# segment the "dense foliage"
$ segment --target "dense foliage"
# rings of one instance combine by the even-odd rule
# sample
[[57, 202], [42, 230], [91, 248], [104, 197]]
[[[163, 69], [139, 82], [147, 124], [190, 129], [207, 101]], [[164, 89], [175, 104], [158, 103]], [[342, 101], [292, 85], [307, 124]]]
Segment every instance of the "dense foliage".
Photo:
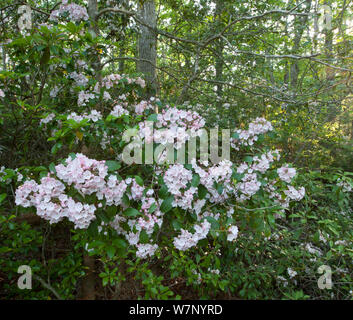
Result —
[[[132, 12], [142, 3], [131, 1], [95, 1], [59, 2], [29, 1], [33, 17], [30, 27], [15, 32], [20, 16], [9, 1], [0, 0], [3, 63], [0, 75], [0, 297], [4, 299], [75, 299], [79, 298], [120, 299], [130, 298], [161, 299], [215, 298], [234, 299], [353, 299], [353, 123], [349, 80], [350, 64], [343, 58], [351, 52], [351, 37], [344, 32], [338, 20], [350, 17], [344, 2], [331, 3], [334, 16], [332, 29], [321, 30], [324, 40], [310, 36], [313, 26], [308, 17], [312, 2], [269, 2], [252, 4], [230, 1], [151, 1], [160, 8], [157, 28], [148, 27], [158, 35], [157, 53], [154, 78], [140, 66], [136, 69], [133, 63], [146, 60], [140, 51], [147, 21]], [[17, 287], [18, 268], [29, 264], [33, 273], [33, 289], [23, 291]], [[332, 271], [332, 289], [319, 289], [320, 266], [329, 266]], [[227, 143], [230, 147], [229, 158], [220, 157], [215, 145], [226, 155]], [[189, 148], [195, 140], [195, 153]]]

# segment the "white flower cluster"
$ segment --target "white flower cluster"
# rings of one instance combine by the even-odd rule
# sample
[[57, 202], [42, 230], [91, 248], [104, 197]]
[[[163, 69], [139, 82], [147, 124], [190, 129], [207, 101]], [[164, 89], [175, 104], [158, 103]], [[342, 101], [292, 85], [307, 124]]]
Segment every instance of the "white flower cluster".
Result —
[[114, 175], [110, 175], [107, 182], [105, 187], [101, 189], [97, 192], [97, 199], [102, 200], [104, 196], [106, 200], [106, 204], [109, 206], [113, 205], [118, 206], [121, 204], [123, 196], [127, 188], [127, 185], [125, 181], [118, 181], [117, 177]]
[[75, 188], [83, 194], [89, 195], [101, 191], [104, 186], [105, 188], [105, 182], [104, 178], [108, 175], [108, 168], [105, 164], [105, 161], [99, 161], [87, 158], [84, 154], [76, 154], [75, 160], [70, 157], [66, 158], [66, 165], [60, 164], [55, 167], [57, 176], [62, 180], [69, 185], [73, 184]]
[[[163, 145], [172, 144], [176, 149], [180, 149], [190, 138], [198, 136], [202, 134], [202, 130], [199, 130], [205, 125], [205, 121], [198, 113], [189, 111], [181, 110], [175, 108], [171, 108], [167, 106], [167, 108], [157, 115], [157, 120], [155, 124], [156, 130], [154, 130], [143, 122], [139, 123], [140, 132], [139, 133], [141, 139], [145, 139], [146, 143], [154, 142]], [[137, 114], [141, 114], [146, 110], [155, 108], [151, 103], [152, 97], [150, 102], [143, 101], [134, 107]]]
[[[209, 193], [206, 197], [212, 203], [225, 201], [229, 196], [230, 193], [234, 192], [234, 188], [230, 185], [230, 180], [232, 172], [232, 162], [228, 160], [223, 160], [219, 163], [208, 168], [204, 169], [197, 165], [196, 159], [191, 160], [192, 167], [195, 171], [200, 177], [200, 183], [205, 186]], [[223, 184], [223, 190], [220, 195], [219, 191], [215, 187], [215, 183]], [[203, 164], [206, 166], [209, 164], [205, 163]]]
[[220, 274], [220, 270], [218, 269], [212, 269], [208, 268], [208, 272], [218, 275]]
[[296, 174], [296, 170], [295, 168], [291, 168], [287, 165], [282, 167], [278, 169], [277, 168], [277, 172], [281, 180], [287, 183], [290, 183], [292, 179]]
[[284, 192], [287, 196], [289, 198], [296, 201], [299, 201], [304, 197], [305, 193], [305, 189], [306, 188], [302, 187], [297, 190], [292, 186], [288, 185], [288, 190], [285, 190]]
[[[153, 214], [145, 213], [144, 217], [141, 217], [137, 219], [130, 219], [128, 220], [124, 217], [117, 216], [114, 221], [113, 226], [117, 233], [125, 236], [130, 245], [136, 245], [139, 241], [139, 237], [142, 230], [146, 231], [147, 235], [151, 235], [154, 231], [154, 227], [156, 224], [160, 227], [163, 221], [161, 218], [161, 213], [159, 210]], [[130, 228], [130, 232], [125, 231], [119, 224], [126, 222]]]
[[255, 171], [258, 171], [263, 174], [264, 173], [269, 169], [271, 164], [274, 160], [278, 161], [280, 159], [280, 155], [278, 150], [273, 150], [275, 151], [270, 151], [265, 154], [262, 154], [260, 158], [257, 156], [256, 155], [253, 159], [254, 164], [252, 165], [251, 169]]
[[270, 168], [271, 163], [275, 160], [279, 161], [280, 157], [278, 150], [274, 150], [261, 155], [260, 157], [256, 156], [252, 159], [253, 163], [250, 167], [246, 162], [243, 162], [237, 169], [237, 173], [241, 174], [246, 173], [252, 174], [255, 170], [263, 174]]
[[139, 185], [136, 181], [137, 180], [129, 178], [126, 180], [127, 184], [131, 185], [130, 191], [131, 189], [131, 196], [130, 194], [128, 195], [130, 200], [132, 199], [135, 200], [139, 200], [141, 199], [143, 195], [144, 187]]
[[145, 81], [141, 78], [140, 77], [136, 78], [131, 78], [125, 75], [113, 74], [112, 74], [105, 76], [102, 80], [100, 84], [98, 81], [95, 87], [95, 92], [97, 92], [98, 93], [100, 88], [103, 87], [107, 89], [113, 88], [116, 85], [123, 79], [127, 79], [125, 80], [130, 84], [136, 84], [144, 88], [146, 84], [145, 85]]
[[50, 94], [49, 94], [51, 98], [55, 98], [60, 90], [61, 89], [57, 86], [53, 86], [55, 87], [50, 91]]
[[[142, 204], [141, 211], [144, 211], [144, 216], [137, 219], [129, 219], [118, 214], [112, 224], [113, 228], [120, 234], [123, 234], [131, 245], [137, 245], [137, 256], [143, 258], [148, 256], [152, 256], [157, 248], [157, 245], [150, 245], [138, 244], [140, 233], [144, 229], [149, 236], [153, 233], [155, 224], [161, 227], [163, 220], [161, 219], [162, 213], [157, 207], [152, 215], [149, 211], [152, 205], [160, 206], [154, 198], [148, 197], [143, 196], [145, 188], [137, 184], [136, 179], [128, 178], [125, 180], [119, 181], [115, 175], [108, 175], [108, 169], [104, 161], [99, 161], [87, 158], [84, 154], [76, 154], [75, 158], [70, 157], [65, 160], [66, 164], [60, 164], [55, 167], [57, 177], [69, 185], [73, 185], [73, 187], [83, 195], [87, 195], [96, 194], [98, 200], [105, 200], [105, 205], [110, 206], [112, 205], [117, 206], [122, 205], [122, 199], [125, 193], [128, 195], [129, 199], [134, 201], [141, 200]], [[43, 178], [39, 186], [32, 180], [24, 183], [16, 192], [16, 204], [26, 207], [35, 205], [37, 209], [37, 214], [53, 223], [60, 221], [64, 217], [66, 217], [75, 224], [76, 228], [87, 228], [92, 220], [95, 218], [94, 213], [96, 209], [93, 205], [83, 205], [64, 194], [65, 186], [61, 181], [51, 178]], [[126, 232], [119, 224], [126, 221], [130, 227], [131, 232]], [[145, 193], [149, 196], [153, 194], [153, 190], [151, 189]], [[102, 203], [99, 203], [98, 207], [102, 207]]]
[[343, 192], [352, 192], [353, 188], [352, 187], [347, 181], [341, 180], [341, 178], [338, 178], [337, 181], [337, 186], [341, 187]]
[[4, 98], [5, 96], [5, 94], [3, 90], [1, 88], [0, 91], [0, 97]]
[[279, 283], [280, 283], [285, 287], [289, 286], [288, 285], [288, 281], [285, 277], [281, 276], [277, 276], [278, 281], [279, 279]]
[[290, 268], [287, 268], [288, 276], [289, 274], [290, 279], [294, 278], [297, 274], [297, 272]]
[[211, 225], [207, 220], [205, 220], [200, 224], [202, 225], [194, 225], [195, 233], [193, 234], [186, 230], [182, 229], [181, 230], [181, 234], [177, 237], [174, 238], [173, 242], [175, 247], [179, 250], [185, 251], [186, 250], [192, 247], [197, 245], [198, 241], [207, 237], [207, 235], [209, 232]]
[[74, 22], [78, 22], [82, 20], [87, 21], [89, 18], [86, 8], [81, 6], [74, 3], [67, 4], [67, 0], [63, 0], [58, 10], [56, 10], [52, 11], [49, 19], [53, 21], [58, 21], [59, 18], [63, 16], [68, 15], [69, 20], [73, 21]]
[[[142, 202], [141, 210], [144, 214], [143, 217], [139, 217], [138, 219], [129, 219], [122, 215], [118, 214], [110, 225], [115, 229], [118, 234], [124, 235], [129, 244], [137, 247], [138, 251], [137, 256], [141, 258], [147, 258], [148, 256], [152, 256], [157, 248], [157, 245], [147, 244], [139, 244], [139, 238], [142, 230], [146, 231], [147, 235], [151, 235], [154, 231], [155, 224], [161, 227], [163, 221], [162, 219], [163, 213], [159, 210], [159, 206], [155, 198], [148, 197], [153, 194], [153, 190], [149, 189], [146, 193], [147, 197], [141, 197], [141, 204]], [[134, 180], [129, 178], [125, 180], [126, 185], [130, 185], [132, 190]], [[131, 231], [126, 231], [120, 224], [124, 223], [128, 225]], [[149, 210], [153, 204], [156, 208], [153, 214], [149, 213]], [[128, 194], [129, 198], [134, 198], [129, 194]], [[135, 191], [129, 190], [132, 192], [137, 192]]]
[[112, 99], [110, 93], [108, 91], [104, 91], [103, 94], [103, 99], [104, 101], [108, 101]]
[[198, 219], [200, 214], [202, 210], [202, 209], [206, 203], [206, 199], [201, 199], [203, 200], [198, 200], [194, 202], [193, 207], [193, 209], [198, 217]]
[[99, 111], [95, 110], [91, 110], [90, 114], [85, 113], [81, 115], [79, 115], [75, 112], [70, 113], [67, 117], [67, 120], [71, 119], [75, 121], [76, 122], [80, 122], [85, 119], [87, 119], [90, 121], [96, 122], [101, 119], [102, 119], [102, 115]]
[[228, 160], [223, 160], [216, 165], [212, 166], [209, 170], [209, 176], [212, 177], [212, 180], [218, 183], [221, 182], [228, 182], [232, 174], [232, 162]]
[[78, 106], [85, 106], [91, 99], [95, 99], [96, 98], [95, 94], [83, 91], [80, 91], [78, 96], [78, 100], [77, 102]]
[[54, 113], [50, 113], [47, 117], [40, 120], [40, 124], [46, 124], [50, 122], [55, 118], [55, 114]]
[[239, 231], [237, 226], [231, 226], [228, 228], [228, 232], [227, 239], [228, 241], [232, 241], [236, 239], [238, 235], [238, 231]]
[[71, 78], [75, 81], [77, 86], [86, 86], [88, 82], [88, 81], [87, 77], [80, 73], [78, 73], [75, 71], [69, 74], [70, 79]]
[[79, 59], [75, 62], [75, 64], [77, 69], [79, 69], [88, 70], [89, 68], [87, 63], [86, 62], [86, 61]]
[[321, 256], [323, 255], [321, 250], [318, 248], [317, 248], [310, 243], [306, 243], [305, 245], [305, 249], [311, 254], [318, 255], [316, 256]]
[[17, 182], [19, 182], [23, 180], [23, 175], [20, 173], [18, 168], [14, 169], [6, 169], [5, 166], [1, 166], [0, 169], [0, 182], [5, 182], [6, 184], [10, 184], [13, 180], [14, 179], [13, 175], [10, 179], [8, 176], [9, 171], [13, 171], [17, 174], [16, 178]]
[[41, 178], [41, 184], [38, 185], [35, 181], [31, 180], [27, 181], [16, 190], [16, 197], [15, 199], [16, 205], [20, 205], [26, 207], [34, 206], [38, 215], [51, 223], [56, 223], [66, 217], [75, 224], [75, 228], [83, 229], [88, 227], [91, 221], [95, 219], [95, 215], [94, 215], [96, 208], [94, 205], [83, 204], [79, 202], [75, 202], [72, 198], [64, 194], [65, 187], [63, 183], [49, 176]]
[[255, 173], [246, 173], [240, 182], [236, 185], [235, 190], [241, 193], [237, 195], [237, 200], [240, 201], [248, 200], [249, 199], [260, 190], [261, 184], [257, 179], [257, 174]]
[[190, 182], [192, 178], [192, 173], [191, 171], [186, 169], [183, 165], [179, 164], [176, 164], [172, 166], [165, 172], [164, 177], [164, 181], [167, 186], [170, 193], [174, 195], [179, 196], [182, 194], [180, 189], [185, 189], [189, 181]]
[[287, 190], [284, 190], [284, 194], [288, 197], [282, 197], [281, 193], [277, 190], [276, 184], [276, 180], [272, 180], [268, 182], [264, 188], [265, 191], [269, 194], [269, 198], [274, 200], [277, 203], [283, 208], [288, 208], [291, 200], [298, 201], [300, 201], [305, 195], [305, 188], [301, 186], [298, 190], [293, 187], [294, 186], [289, 185], [287, 186]]
[[118, 118], [124, 115], [129, 115], [129, 111], [124, 108], [120, 105], [116, 105], [115, 107], [114, 105], [114, 109], [109, 113], [113, 116]]
[[[260, 157], [256, 156], [253, 159], [253, 163], [250, 165], [244, 162], [237, 169], [237, 174], [244, 174], [239, 183], [235, 187], [236, 192], [237, 191], [241, 193], [236, 196], [240, 202], [251, 198], [256, 192], [260, 190], [261, 186], [258, 176], [255, 172], [263, 174], [270, 168], [273, 161], [281, 159], [278, 150], [268, 152]], [[279, 203], [283, 208], [288, 208], [290, 200], [300, 201], [305, 196], [305, 190], [302, 186], [298, 191], [292, 186], [288, 186], [288, 190], [283, 191], [287, 198], [282, 197], [281, 193], [277, 192], [276, 180], [272, 180], [265, 185], [264, 190], [269, 193], [269, 197], [275, 199], [275, 202]], [[280, 179], [286, 183], [290, 183], [296, 174], [296, 170], [285, 165], [286, 166], [276, 169]]]
[[142, 101], [135, 105], [135, 113], [139, 115], [141, 115], [147, 110], [153, 110], [154, 108], [150, 101], [148, 102], [144, 100], [142, 100]]
[[[88, 121], [96, 122], [101, 119], [102, 119], [102, 113], [96, 110], [91, 110], [90, 114], [84, 113], [82, 115], [78, 115], [76, 112], [72, 112], [68, 115], [67, 116], [67, 120], [73, 119], [75, 122], [80, 122], [85, 119], [90, 120]], [[44, 118], [40, 120], [40, 124], [46, 124], [54, 120], [56, 115], [53, 113], [51, 113]]]
[[263, 118], [259, 117], [249, 124], [249, 126], [248, 130], [244, 130], [238, 129], [234, 131], [239, 135], [238, 139], [231, 138], [231, 145], [234, 149], [239, 150], [239, 145], [249, 146], [253, 146], [254, 142], [258, 140], [258, 135], [266, 133], [273, 130], [272, 123]]
[[198, 113], [190, 111], [182, 110], [174, 107], [172, 108], [168, 107], [162, 110], [162, 112], [158, 114], [156, 126], [159, 128], [163, 127], [166, 128], [179, 127], [192, 130], [194, 132], [195, 132], [205, 126], [205, 121]]
[[143, 259], [148, 257], [148, 256], [152, 257], [158, 247], [158, 245], [157, 244], [151, 245], [153, 244], [137, 244], [137, 249], [136, 256]]
[[202, 283], [202, 278], [200, 273], [193, 269], [192, 272], [194, 274], [198, 277], [197, 278], [194, 282], [194, 283], [198, 284], [198, 285]]

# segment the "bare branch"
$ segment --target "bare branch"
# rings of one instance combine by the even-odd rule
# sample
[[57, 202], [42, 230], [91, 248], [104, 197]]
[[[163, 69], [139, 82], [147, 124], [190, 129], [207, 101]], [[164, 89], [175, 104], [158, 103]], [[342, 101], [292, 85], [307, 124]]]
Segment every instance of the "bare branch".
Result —
[[57, 292], [52, 286], [47, 283], [40, 277], [34, 274], [33, 273], [33, 278], [39, 281], [43, 286], [44, 287], [49, 290], [56, 296], [58, 300], [64, 300]]

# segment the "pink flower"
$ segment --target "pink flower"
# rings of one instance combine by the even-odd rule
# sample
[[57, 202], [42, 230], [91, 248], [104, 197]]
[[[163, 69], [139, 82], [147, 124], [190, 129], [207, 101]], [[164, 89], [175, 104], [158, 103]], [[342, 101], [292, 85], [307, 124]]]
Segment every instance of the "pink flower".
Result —
[[277, 172], [281, 180], [285, 182], [290, 183], [292, 178], [296, 175], [296, 169], [292, 168], [289, 168], [287, 164], [286, 166], [280, 167], [282, 168], [277, 169]]
[[238, 235], [238, 227], [233, 225], [228, 228], [228, 232], [227, 239], [228, 241], [232, 241], [236, 239]]

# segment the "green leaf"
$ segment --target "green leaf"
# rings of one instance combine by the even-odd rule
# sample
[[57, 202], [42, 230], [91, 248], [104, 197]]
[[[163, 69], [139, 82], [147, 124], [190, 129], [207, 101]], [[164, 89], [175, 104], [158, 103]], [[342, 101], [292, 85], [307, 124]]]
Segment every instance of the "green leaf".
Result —
[[110, 259], [114, 256], [116, 251], [115, 247], [111, 246], [108, 246], [107, 248], [107, 252], [106, 250], [108, 256]]
[[130, 205], [130, 201], [127, 195], [125, 193], [122, 198], [122, 203], [127, 207], [131, 206]]
[[156, 209], [157, 207], [156, 203], [153, 203], [149, 209], [149, 211], [148, 209], [149, 213], [153, 213]]
[[49, 62], [50, 58], [50, 49], [51, 48], [47, 47], [45, 48], [40, 61], [40, 67], [42, 68]]
[[233, 132], [231, 137], [235, 139], [239, 139], [239, 134], [237, 132]]
[[149, 237], [146, 231], [144, 230], [143, 229], [140, 233], [139, 240], [141, 243], [148, 243], [149, 241]]
[[127, 246], [128, 246], [126, 241], [122, 239], [117, 239], [113, 240], [113, 245], [114, 245], [119, 248], [127, 248]]
[[316, 232], [313, 237], [313, 241], [317, 243], [319, 243], [320, 239], [320, 235], [319, 231], [316, 231]]
[[197, 187], [199, 185], [200, 181], [200, 176], [198, 174], [194, 174], [192, 178], [191, 185], [193, 187]]
[[221, 196], [222, 193], [224, 188], [222, 184], [219, 184], [215, 182], [215, 187], [217, 191]]
[[204, 199], [206, 196], [208, 192], [206, 187], [202, 185], [199, 185], [198, 190], [198, 196], [200, 200]]
[[54, 163], [50, 163], [49, 168], [49, 169], [52, 173], [56, 174], [55, 164]]
[[113, 172], [121, 168], [121, 164], [118, 162], [113, 160], [109, 160], [105, 162], [105, 163], [108, 168], [108, 170], [109, 172]]
[[106, 208], [106, 212], [108, 216], [109, 217], [111, 218], [115, 216], [117, 212], [117, 207], [115, 206], [110, 206]]
[[254, 159], [250, 156], [246, 156], [244, 160], [246, 162], [251, 163], [253, 160]]
[[95, 240], [91, 242], [88, 247], [89, 248], [101, 247], [104, 246], [104, 242], [99, 240]]
[[137, 216], [141, 213], [139, 211], [133, 208], [129, 208], [127, 209], [122, 213], [125, 215], [131, 217]]
[[172, 204], [174, 200], [174, 197], [172, 196], [170, 196], [166, 198], [162, 203], [160, 208], [162, 212], [166, 213], [172, 209], [173, 208]]
[[34, 172], [42, 171], [46, 171], [48, 169], [44, 166], [39, 166], [33, 169]]
[[66, 26], [68, 31], [71, 33], [76, 33], [77, 31], [76, 25], [72, 22], [70, 22], [72, 21], [68, 22]]
[[157, 122], [157, 114], [150, 114], [152, 115], [148, 116], [147, 121], [150, 121]]
[[236, 172], [233, 172], [232, 174], [232, 178], [236, 180], [236, 181], [240, 181], [242, 179], [243, 175]]
[[267, 218], [269, 223], [271, 226], [275, 226], [275, 219], [273, 215], [272, 214], [268, 214]]
[[1, 204], [3, 200], [7, 197], [7, 194], [5, 193], [1, 194], [0, 195], [0, 204]]
[[109, 219], [104, 213], [100, 213], [96, 215], [101, 218], [101, 220], [105, 222], [105, 223], [109, 223], [110, 220]]
[[50, 51], [55, 55], [59, 55], [59, 47], [54, 45], [51, 45], [50, 47]]
[[182, 228], [182, 224], [177, 220], [173, 220], [172, 223], [173, 226], [176, 231], [178, 231]]
[[218, 221], [214, 218], [209, 216], [208, 215], [205, 219], [212, 224], [211, 225], [211, 226], [213, 230], [215, 229], [219, 229], [220, 225]]
[[48, 171], [43, 171], [41, 172], [40, 172], [39, 176], [40, 178], [47, 177], [48, 173]]
[[162, 185], [162, 186], [159, 190], [158, 194], [159, 198], [164, 199], [165, 199], [168, 193], [168, 189], [166, 185]]
[[88, 235], [93, 237], [97, 235], [98, 233], [98, 227], [97, 220], [96, 220], [92, 222], [89, 226], [87, 230]]
[[52, 147], [51, 152], [52, 154], [56, 154], [58, 150], [62, 147], [62, 143], [59, 142], [57, 143]]
[[143, 186], [144, 183], [142, 178], [140, 176], [136, 175], [135, 178], [137, 184], [141, 186]]

